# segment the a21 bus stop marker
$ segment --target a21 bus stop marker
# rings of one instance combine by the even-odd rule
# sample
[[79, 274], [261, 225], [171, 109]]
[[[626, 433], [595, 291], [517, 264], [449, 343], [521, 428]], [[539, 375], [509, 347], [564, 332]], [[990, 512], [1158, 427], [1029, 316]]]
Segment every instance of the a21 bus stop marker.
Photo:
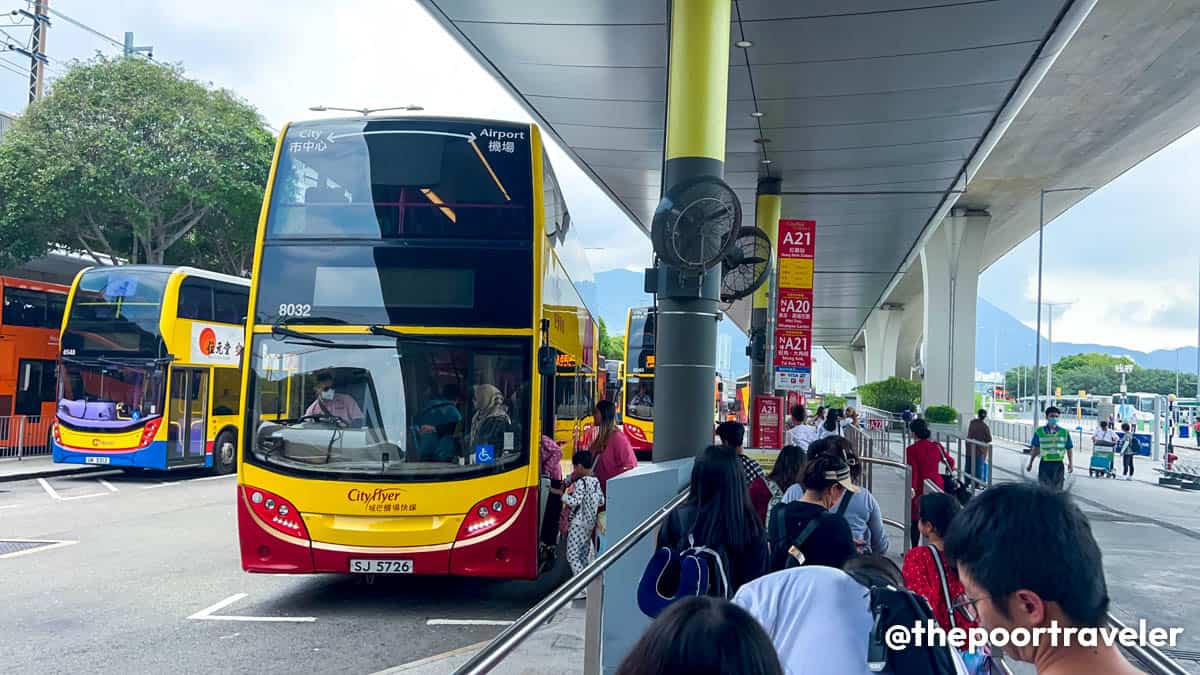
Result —
[[299, 623], [309, 623], [317, 621], [316, 617], [272, 617], [217, 615], [215, 613], [247, 597], [248, 593], [239, 593], [231, 596], [187, 617], [190, 620], [225, 621], [250, 622], [276, 622]]

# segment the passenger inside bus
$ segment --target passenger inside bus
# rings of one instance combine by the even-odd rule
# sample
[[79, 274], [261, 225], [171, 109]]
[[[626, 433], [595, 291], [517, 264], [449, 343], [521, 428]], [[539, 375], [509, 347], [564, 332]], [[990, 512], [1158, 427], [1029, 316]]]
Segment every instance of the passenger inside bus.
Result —
[[460, 436], [456, 433], [463, 418], [460, 411], [461, 399], [460, 390], [456, 384], [448, 384], [443, 387], [440, 396], [432, 397], [414, 419], [417, 438], [417, 460], [427, 462], [441, 462], [454, 463], [462, 456]]
[[474, 405], [475, 411], [470, 424], [470, 441], [468, 445], [474, 452], [485, 446], [489, 446], [496, 452], [513, 451], [515, 436], [503, 394], [492, 384], [479, 384], [474, 386]]
[[305, 413], [306, 415], [335, 417], [352, 426], [360, 426], [364, 419], [364, 415], [356, 400], [348, 394], [337, 392], [334, 388], [334, 379], [331, 373], [325, 372], [318, 375], [315, 391], [316, 397]]
[[630, 402], [631, 409], [630, 414], [642, 419], [652, 419], [653, 415], [653, 395], [649, 384], [643, 381], [639, 384], [637, 392], [635, 393]]

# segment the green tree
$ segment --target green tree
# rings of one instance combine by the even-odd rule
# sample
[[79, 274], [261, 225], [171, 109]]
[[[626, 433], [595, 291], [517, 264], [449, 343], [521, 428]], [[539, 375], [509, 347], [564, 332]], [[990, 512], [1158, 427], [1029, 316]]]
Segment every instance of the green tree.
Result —
[[623, 336], [610, 336], [605, 322], [602, 317], [599, 321], [600, 347], [599, 347], [601, 355], [606, 359], [619, 360], [623, 360], [624, 344]]
[[921, 386], [919, 382], [893, 376], [885, 380], [863, 384], [856, 389], [864, 405], [895, 413], [901, 412], [906, 409], [913, 410], [920, 400]]
[[14, 265], [44, 253], [56, 244], [85, 252], [100, 264], [108, 256], [141, 263], [181, 262], [219, 268], [231, 273], [245, 273], [272, 154], [272, 137], [255, 109], [226, 90], [212, 89], [186, 78], [179, 67], [163, 66], [143, 59], [99, 57], [71, 67], [44, 98], [29, 107], [0, 143], [0, 265]]

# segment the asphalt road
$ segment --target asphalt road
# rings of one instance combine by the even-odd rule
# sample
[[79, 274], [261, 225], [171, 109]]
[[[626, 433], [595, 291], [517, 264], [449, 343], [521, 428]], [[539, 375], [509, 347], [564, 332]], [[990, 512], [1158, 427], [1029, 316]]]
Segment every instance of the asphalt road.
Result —
[[[512, 621], [553, 587], [555, 578], [532, 582], [502, 582], [458, 579], [377, 577], [373, 585], [353, 576], [259, 576], [241, 572], [237, 550], [233, 477], [210, 478], [197, 473], [128, 477], [118, 473], [0, 483], [0, 603], [0, 671], [15, 673], [369, 673], [489, 639], [503, 629], [495, 625], [437, 625], [437, 619]], [[61, 542], [14, 554], [17, 539]]]
[[[510, 621], [551, 590], [556, 578], [533, 583], [434, 578], [377, 577], [373, 585], [351, 576], [253, 576], [240, 571], [236, 539], [233, 478], [178, 474], [130, 477], [115, 473], [0, 483], [0, 572], [3, 576], [0, 617], [0, 671], [18, 673], [227, 673], [370, 673], [487, 640], [503, 629], [497, 625], [445, 625], [438, 620]], [[1200, 670], [1200, 494], [1154, 486], [1149, 462], [1139, 463], [1139, 482], [1088, 478], [1085, 453], [1077, 453], [1078, 469], [1067, 484], [1087, 514], [1104, 553], [1105, 571], [1114, 612], [1129, 624], [1145, 617], [1154, 626], [1186, 628], [1176, 655], [1190, 671]], [[996, 480], [1027, 480], [1021, 469], [1026, 456], [997, 448], [995, 459]], [[902, 508], [903, 500], [893, 499], [880, 474], [874, 491], [885, 511]], [[20, 552], [13, 539], [60, 542]]]

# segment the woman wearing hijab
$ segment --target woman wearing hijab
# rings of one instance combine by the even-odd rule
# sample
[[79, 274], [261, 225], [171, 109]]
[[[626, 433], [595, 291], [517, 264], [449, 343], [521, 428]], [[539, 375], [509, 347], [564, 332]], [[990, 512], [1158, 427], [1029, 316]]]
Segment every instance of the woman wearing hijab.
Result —
[[503, 451], [512, 449], [503, 446], [505, 432], [510, 431], [511, 422], [506, 409], [503, 395], [497, 387], [489, 384], [479, 384], [474, 387], [474, 404], [475, 412], [471, 420], [469, 449], [473, 454], [482, 446], [491, 446], [493, 458]]

